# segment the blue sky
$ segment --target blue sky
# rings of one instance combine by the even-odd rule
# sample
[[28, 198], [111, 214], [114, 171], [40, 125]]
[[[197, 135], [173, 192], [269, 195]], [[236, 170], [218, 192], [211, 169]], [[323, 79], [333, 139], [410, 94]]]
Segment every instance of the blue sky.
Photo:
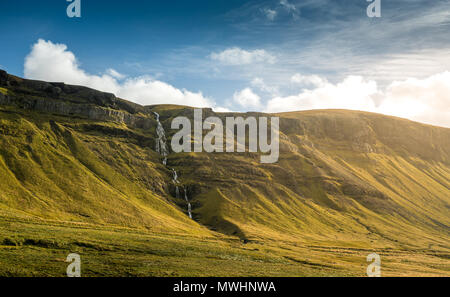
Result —
[[68, 83], [82, 84], [112, 92], [127, 99], [144, 104], [171, 103], [213, 107], [217, 110], [253, 110], [274, 112], [321, 108], [341, 108], [365, 110], [400, 116], [431, 124], [450, 126], [450, 73], [450, 0], [382, 0], [382, 18], [370, 18], [366, 16], [367, 0], [264, 0], [256, 1], [230, 0], [130, 1], [81, 0], [82, 18], [67, 18], [66, 8], [69, 3], [64, 0], [40, 1], [1, 0], [0, 5], [0, 25], [2, 36], [0, 47], [0, 67], [10, 73], [35, 79], [64, 81]]

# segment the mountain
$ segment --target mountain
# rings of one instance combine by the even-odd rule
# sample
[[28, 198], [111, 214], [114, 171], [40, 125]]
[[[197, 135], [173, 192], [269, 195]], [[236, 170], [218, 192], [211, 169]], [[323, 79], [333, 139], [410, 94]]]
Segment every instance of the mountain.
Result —
[[[157, 112], [169, 143], [176, 130], [170, 130], [171, 122], [178, 115], [193, 119], [193, 108], [173, 105], [141, 106], [102, 92], [84, 87], [22, 79], [0, 70], [0, 268], [0, 275], [62, 275], [65, 271], [64, 259], [70, 251], [79, 251], [89, 262], [87, 275], [207, 275], [211, 276], [246, 275], [365, 275], [366, 255], [374, 251], [382, 255], [384, 275], [450, 275], [450, 129], [426, 125], [403, 119], [365, 112], [342, 110], [318, 110], [271, 115], [256, 113], [217, 113], [203, 108], [203, 117], [216, 116], [222, 119], [232, 116], [276, 116], [280, 118], [280, 157], [276, 164], [261, 164], [258, 153], [169, 153], [166, 167], [162, 162], [163, 157], [155, 149], [157, 138]], [[192, 208], [192, 219], [188, 217], [186, 197]], [[180, 183], [174, 183], [174, 169]]]

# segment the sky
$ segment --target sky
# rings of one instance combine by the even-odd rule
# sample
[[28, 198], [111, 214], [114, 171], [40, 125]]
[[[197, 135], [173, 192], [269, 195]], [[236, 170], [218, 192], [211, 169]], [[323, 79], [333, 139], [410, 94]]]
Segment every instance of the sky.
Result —
[[81, 0], [81, 18], [68, 18], [66, 10], [71, 3], [64, 0], [0, 0], [0, 68], [13, 74], [27, 78], [81, 85], [113, 93], [122, 98], [145, 105], [160, 104], [177, 104], [212, 108], [217, 111], [251, 111], [274, 112], [336, 108], [370, 111], [402, 117], [429, 124], [450, 127], [450, 0], [381, 0], [381, 18], [368, 18], [366, 10], [371, 3], [364, 0], [215, 0], [130, 1]]

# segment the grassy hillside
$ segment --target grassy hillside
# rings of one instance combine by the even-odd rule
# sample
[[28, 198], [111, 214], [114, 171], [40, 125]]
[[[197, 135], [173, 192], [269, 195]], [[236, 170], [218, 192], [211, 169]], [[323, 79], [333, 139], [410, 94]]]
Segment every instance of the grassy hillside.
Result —
[[[0, 80], [2, 103], [0, 107], [0, 249], [0, 275], [64, 275], [65, 267], [64, 258], [71, 252], [79, 252], [83, 259], [84, 275], [232, 276], [261, 275], [291, 276], [364, 275], [367, 255], [373, 251], [382, 254], [384, 275], [450, 275], [450, 129], [429, 126], [401, 119], [357, 111], [323, 110], [280, 114], [280, 160], [274, 164], [261, 164], [257, 153], [193, 153], [169, 154], [168, 167], [162, 165], [160, 156], [155, 152], [156, 122], [151, 111], [158, 112], [169, 139], [177, 131], [170, 131], [170, 121], [181, 114], [193, 118], [193, 108], [163, 105], [144, 107], [85, 88], [28, 81], [9, 76], [6, 82]], [[193, 207], [193, 221], [187, 216], [185, 199], [176, 197], [170, 168], [177, 170], [181, 186], [186, 187]], [[204, 109], [204, 115], [228, 116]]]
[[395, 246], [425, 248], [431, 246], [448, 250], [450, 215], [449, 207], [450, 171], [449, 163], [450, 149], [450, 130], [418, 124], [405, 120], [368, 113], [332, 110], [281, 114], [281, 156], [278, 163], [270, 165], [260, 163], [256, 154], [173, 154], [169, 160], [181, 174], [182, 178], [200, 189], [194, 200], [194, 213], [196, 219], [206, 225], [225, 233], [255, 240], [267, 238], [309, 242], [331, 241], [341, 243], [368, 246], [390, 247]]

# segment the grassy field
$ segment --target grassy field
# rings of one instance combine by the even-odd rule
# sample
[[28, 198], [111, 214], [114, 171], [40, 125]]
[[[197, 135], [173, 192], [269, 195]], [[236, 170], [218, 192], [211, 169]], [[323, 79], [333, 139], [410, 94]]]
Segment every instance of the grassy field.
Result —
[[[334, 242], [316, 243], [271, 241], [243, 243], [238, 239], [217, 234], [213, 236], [189, 236], [185, 234], [175, 234], [155, 233], [144, 230], [70, 223], [37, 221], [17, 218], [13, 219], [3, 217], [0, 224], [0, 238], [4, 239], [0, 246], [0, 276], [65, 276], [68, 263], [64, 262], [69, 253], [78, 253], [81, 257], [82, 276], [90, 277], [101, 276], [156, 276], [163, 277], [188, 276], [364, 276], [367, 267], [366, 256], [374, 251], [369, 248], [355, 247], [355, 243]], [[445, 276], [449, 274], [448, 253], [429, 250], [377, 249], [382, 259], [382, 276]]]

